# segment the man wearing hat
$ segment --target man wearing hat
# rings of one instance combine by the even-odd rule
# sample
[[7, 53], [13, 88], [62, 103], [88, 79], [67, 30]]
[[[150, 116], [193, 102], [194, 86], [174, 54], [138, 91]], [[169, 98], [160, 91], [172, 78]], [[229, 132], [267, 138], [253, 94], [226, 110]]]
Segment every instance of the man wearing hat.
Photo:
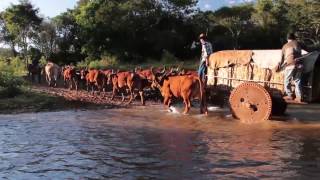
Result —
[[[302, 96], [301, 79], [303, 67], [302, 64], [297, 61], [297, 58], [301, 57], [301, 48], [297, 41], [295, 36], [294, 33], [289, 33], [287, 36], [287, 43], [283, 46], [282, 50], [283, 62], [283, 66], [285, 67], [284, 72], [284, 89], [287, 95], [283, 98], [289, 100], [294, 100], [298, 102], [301, 102]], [[293, 80], [295, 85], [295, 100], [293, 93], [291, 89], [291, 80]]]
[[202, 48], [202, 52], [201, 56], [199, 69], [198, 72], [199, 76], [202, 81], [202, 82], [206, 83], [206, 78], [207, 68], [209, 64], [209, 57], [211, 53], [212, 55], [212, 47], [211, 43], [207, 41], [207, 38], [205, 34], [203, 33], [201, 34], [200, 34], [199, 38]]

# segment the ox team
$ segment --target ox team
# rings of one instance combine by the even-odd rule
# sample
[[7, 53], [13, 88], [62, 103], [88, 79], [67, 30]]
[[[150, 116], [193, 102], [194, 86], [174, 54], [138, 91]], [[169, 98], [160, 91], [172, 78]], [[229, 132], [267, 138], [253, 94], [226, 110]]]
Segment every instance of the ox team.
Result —
[[[203, 32], [199, 37], [202, 49], [198, 72], [193, 71], [181, 72], [171, 69], [172, 70], [150, 68], [145, 70], [137, 69], [133, 72], [127, 71], [119, 71], [115, 72], [110, 70], [92, 70], [83, 69], [78, 72], [75, 71], [72, 66], [67, 66], [62, 69], [62, 73], [65, 85], [70, 83], [70, 89], [74, 83], [76, 91], [78, 88], [78, 83], [82, 81], [86, 84], [88, 92], [90, 88], [93, 93], [94, 88], [105, 91], [108, 85], [112, 86], [112, 100], [118, 92], [122, 94], [122, 101], [124, 101], [124, 92], [129, 92], [130, 96], [129, 104], [131, 103], [138, 91], [141, 98], [141, 102], [144, 106], [145, 102], [143, 92], [147, 88], [158, 88], [160, 91], [164, 99], [164, 104], [170, 107], [173, 97], [182, 98], [185, 105], [184, 113], [188, 113], [191, 106], [190, 100], [197, 97], [200, 101], [200, 112], [208, 114], [205, 100], [206, 98], [204, 93], [207, 79], [207, 69], [209, 65], [209, 57], [213, 52], [211, 43], [207, 41], [207, 37]], [[301, 80], [302, 66], [298, 60], [301, 55], [301, 49], [293, 33], [289, 33], [287, 37], [288, 42], [282, 47], [282, 61], [277, 70], [284, 68], [284, 89], [286, 94], [285, 99], [293, 100], [301, 102], [302, 93], [301, 88]], [[58, 76], [60, 70], [57, 65], [49, 61], [45, 68], [47, 83], [48, 81], [49, 86], [56, 86]], [[295, 96], [291, 90], [291, 80], [293, 80], [295, 84]], [[39, 62], [33, 61], [31, 66], [37, 66]]]

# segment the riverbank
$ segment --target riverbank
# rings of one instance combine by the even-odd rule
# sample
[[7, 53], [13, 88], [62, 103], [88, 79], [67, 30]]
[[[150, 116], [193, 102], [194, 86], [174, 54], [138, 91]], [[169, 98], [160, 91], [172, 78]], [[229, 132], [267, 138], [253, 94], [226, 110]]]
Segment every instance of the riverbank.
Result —
[[0, 114], [14, 114], [30, 112], [39, 112], [54, 111], [76, 109], [88, 109], [111, 108], [118, 107], [121, 105], [108, 101], [98, 101], [96, 97], [96, 99], [88, 100], [91, 98], [83, 96], [83, 92], [76, 93], [72, 91], [68, 92], [60, 88], [52, 88], [37, 86], [31, 86], [33, 87], [23, 88], [19, 94], [14, 97], [10, 98], [0, 98]]

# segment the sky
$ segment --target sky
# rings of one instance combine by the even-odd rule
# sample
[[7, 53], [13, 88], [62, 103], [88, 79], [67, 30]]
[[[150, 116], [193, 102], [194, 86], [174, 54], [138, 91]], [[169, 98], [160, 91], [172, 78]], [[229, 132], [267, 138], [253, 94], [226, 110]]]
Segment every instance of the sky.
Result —
[[[60, 14], [60, 13], [64, 12], [68, 9], [70, 9], [74, 8], [75, 4], [76, 4], [77, 0], [30, 0], [34, 5], [40, 9], [40, 14], [41, 14], [45, 17], [53, 17]], [[230, 6], [241, 3], [255, 1], [253, 0], [199, 0], [198, 6], [203, 10], [215, 10], [223, 6]], [[0, 11], [1, 11], [8, 7], [11, 3], [15, 4], [19, 2], [19, 0], [0, 0]]]

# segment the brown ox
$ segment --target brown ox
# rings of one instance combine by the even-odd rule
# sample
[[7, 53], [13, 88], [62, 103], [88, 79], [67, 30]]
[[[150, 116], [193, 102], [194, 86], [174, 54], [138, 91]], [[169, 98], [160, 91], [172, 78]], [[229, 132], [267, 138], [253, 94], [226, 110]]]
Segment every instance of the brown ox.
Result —
[[153, 72], [149, 69], [137, 69], [136, 67], [135, 73], [141, 76], [142, 78], [147, 79], [151, 81], [152, 81], [152, 76], [153, 78], [152, 73]]
[[198, 98], [200, 102], [200, 113], [204, 113], [207, 114], [208, 112], [206, 102], [205, 92], [204, 85], [198, 76], [192, 75], [176, 75], [172, 76], [169, 72], [169, 75], [163, 75], [163, 76], [159, 78], [159, 73], [154, 75], [153, 87], [154, 86], [155, 86], [159, 88], [163, 97], [164, 97], [164, 103], [168, 108], [170, 110], [171, 101], [173, 96], [177, 98], [182, 98], [185, 105], [185, 108], [183, 112], [185, 114], [189, 112], [191, 105], [191, 99]]
[[[94, 90], [94, 86], [95, 87], [100, 91], [102, 90], [103, 82], [104, 75], [98, 70], [94, 69], [90, 69], [86, 74], [85, 76], [87, 85], [87, 90], [88, 92], [91, 87], [91, 91], [93, 94]], [[82, 74], [81, 75], [82, 77]]]
[[103, 74], [103, 78], [102, 82], [103, 92], [106, 92], [108, 88], [109, 89], [110, 89], [112, 85], [112, 83], [110, 77], [113, 72], [112, 70], [101, 70], [103, 71], [99, 71]]
[[143, 78], [139, 75], [135, 73], [131, 72], [120, 72], [110, 75], [110, 78], [112, 82], [113, 87], [113, 91], [111, 99], [113, 100], [117, 92], [121, 92], [122, 96], [122, 101], [124, 101], [124, 93], [127, 89], [130, 95], [129, 104], [133, 101], [135, 94], [135, 90], [137, 90], [140, 96], [142, 105], [145, 105], [145, 102], [143, 93], [143, 89], [146, 87], [151, 85], [152, 84], [148, 82], [148, 80]]
[[69, 88], [70, 89], [74, 88], [73, 87], [73, 83], [74, 85], [76, 90], [78, 90], [78, 86], [76, 70], [74, 67], [68, 66], [64, 68], [63, 71], [64, 86], [67, 87], [68, 84]]

